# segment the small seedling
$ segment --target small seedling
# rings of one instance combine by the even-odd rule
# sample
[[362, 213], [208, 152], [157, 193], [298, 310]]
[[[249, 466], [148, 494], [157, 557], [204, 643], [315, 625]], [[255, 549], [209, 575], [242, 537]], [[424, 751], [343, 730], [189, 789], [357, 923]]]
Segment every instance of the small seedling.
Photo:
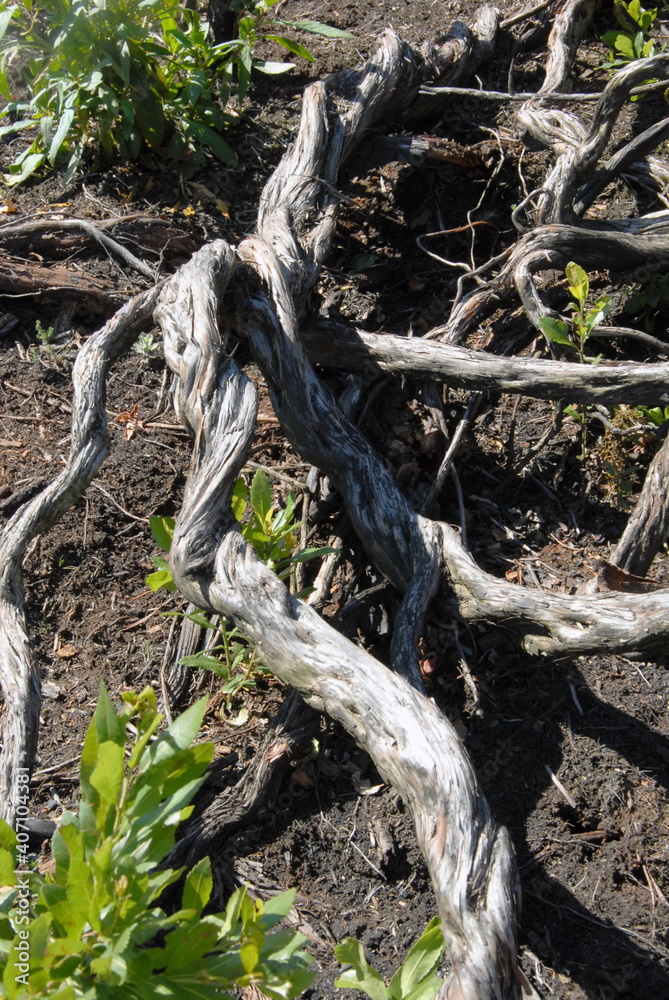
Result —
[[348, 938], [333, 949], [339, 961], [352, 966], [334, 982], [337, 987], [361, 990], [374, 1000], [433, 1000], [443, 982], [435, 973], [444, 952], [444, 941], [440, 919], [435, 916], [424, 932], [411, 948], [403, 964], [386, 985], [380, 974], [367, 962], [362, 944], [354, 938]]
[[53, 326], [44, 327], [40, 320], [36, 320], [35, 327], [36, 331], [35, 335], [37, 340], [45, 347], [49, 345], [53, 339], [55, 331]]
[[[584, 269], [574, 262], [570, 262], [565, 269], [569, 290], [574, 300], [570, 305], [573, 319], [571, 326], [563, 320], [552, 317], [545, 317], [539, 320], [539, 327], [547, 338], [553, 342], [568, 347], [577, 352], [579, 363], [597, 364], [602, 356], [591, 357], [586, 354], [586, 345], [595, 328], [602, 323], [611, 310], [612, 304], [610, 297], [606, 296], [601, 297], [588, 309], [587, 302], [590, 290], [589, 278]], [[587, 457], [587, 425], [589, 409], [587, 405], [570, 405], [565, 408], [564, 412], [580, 424], [581, 451], [580, 460], [585, 461]]]
[[182, 657], [179, 661], [182, 665], [210, 670], [223, 680], [220, 690], [229, 705], [239, 691], [256, 687], [255, 675], [266, 674], [271, 672], [258, 661], [254, 647], [249, 645], [240, 631], [224, 620], [215, 625], [203, 612], [197, 611], [190, 614], [170, 613], [186, 618], [203, 628], [219, 632], [221, 643], [194, 654]]
[[[297, 532], [303, 523], [295, 521], [296, 496], [291, 492], [286, 499], [285, 507], [281, 509], [274, 508], [272, 490], [268, 476], [262, 469], [258, 469], [253, 478], [248, 492], [243, 478], [238, 479], [233, 489], [232, 506], [233, 514], [242, 525], [242, 535], [252, 545], [260, 559], [283, 580], [287, 578], [293, 565], [322, 557], [335, 551], [330, 547], [307, 548], [296, 552]], [[294, 596], [303, 597], [310, 591], [304, 591]]]
[[141, 334], [133, 346], [133, 351], [139, 355], [144, 361], [154, 360], [158, 355], [160, 347], [160, 342], [155, 339], [152, 333], [147, 334]]
[[[287, 497], [284, 509], [274, 507], [271, 485], [266, 473], [260, 468], [254, 475], [249, 491], [243, 478], [236, 480], [232, 495], [232, 513], [241, 524], [242, 535], [253, 547], [259, 558], [283, 580], [288, 577], [292, 565], [313, 560], [334, 552], [333, 548], [327, 546], [294, 550], [297, 544], [297, 531], [302, 523], [295, 521], [296, 498], [292, 492]], [[153, 516], [149, 518], [152, 535], [162, 551], [170, 552], [175, 523], [173, 518]], [[158, 571], [149, 575], [146, 582], [152, 590], [164, 589], [170, 591], [175, 589], [168, 561], [161, 557], [151, 557]], [[295, 595], [302, 598], [308, 594], [308, 590]]]

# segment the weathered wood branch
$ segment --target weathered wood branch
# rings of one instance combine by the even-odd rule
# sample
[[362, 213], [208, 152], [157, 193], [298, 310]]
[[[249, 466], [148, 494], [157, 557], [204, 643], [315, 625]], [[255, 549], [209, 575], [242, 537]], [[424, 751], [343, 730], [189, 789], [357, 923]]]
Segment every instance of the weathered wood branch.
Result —
[[[201, 318], [215, 315], [218, 295], [210, 288], [208, 305], [193, 307], [191, 300], [171, 290], [155, 312], [169, 342], [174, 342], [167, 353], [174, 371], [184, 373], [183, 354], [197, 343], [203, 351], [199, 380], [189, 379], [191, 398], [180, 392], [180, 412], [201, 414], [200, 435], [181, 511], [176, 524], [170, 562], [179, 587], [193, 603], [233, 619], [255, 643], [262, 659], [284, 680], [301, 692], [307, 702], [340, 722], [371, 755], [382, 775], [402, 793], [413, 812], [418, 839], [429, 866], [455, 968], [444, 987], [443, 995], [471, 1000], [516, 995], [514, 917], [518, 892], [513, 855], [506, 832], [494, 823], [463, 749], [450, 724], [427, 698], [334, 630], [308, 606], [290, 596], [282, 583], [261, 563], [243, 539], [230, 510], [230, 497], [236, 474], [244, 463], [255, 416], [255, 388], [221, 350], [217, 329], [209, 322], [206, 337]], [[215, 245], [200, 253], [192, 266], [198, 277], [198, 292], [205, 293], [200, 275], [215, 275], [229, 248]], [[178, 288], [191, 288], [193, 279], [183, 270]], [[282, 285], [280, 266], [275, 263], [271, 276]], [[253, 240], [253, 251], [260, 256], [260, 241]]]
[[328, 320], [302, 324], [300, 335], [313, 362], [320, 365], [362, 372], [370, 380], [383, 373], [399, 378], [433, 379], [455, 388], [514, 394], [549, 400], [567, 399], [577, 403], [623, 404], [652, 406], [669, 404], [669, 364], [636, 364], [629, 362], [601, 362], [595, 366], [525, 357], [503, 357], [421, 338], [406, 338], [388, 334], [373, 334]]
[[25, 617], [22, 566], [29, 542], [54, 524], [79, 498], [92, 480], [108, 448], [106, 412], [106, 376], [111, 366], [151, 322], [160, 287], [155, 287], [130, 301], [96, 334], [84, 345], [76, 361], [73, 373], [74, 392], [70, 455], [66, 466], [57, 478], [10, 519], [0, 537], [0, 681], [5, 701], [2, 724], [3, 752], [0, 761], [0, 816], [13, 823], [22, 786], [21, 769], [32, 769], [36, 748], [39, 722], [40, 680], [31, 654]]
[[535, 326], [540, 317], [551, 314], [544, 306], [532, 281], [533, 275], [545, 269], [564, 268], [572, 259], [586, 269], [626, 270], [643, 267], [651, 271], [661, 271], [669, 260], [669, 212], [638, 219], [601, 222], [586, 221], [578, 225], [556, 224], [540, 226], [521, 237], [511, 251], [504, 255], [502, 266], [497, 275], [456, 303], [446, 324], [431, 331], [431, 336], [440, 335], [443, 340], [451, 344], [461, 343], [470, 332], [499, 306], [509, 302], [517, 292]]
[[560, 8], [554, 20], [548, 41], [548, 58], [543, 83], [538, 94], [550, 92], [562, 92], [571, 90], [572, 85], [571, 74], [577, 51], [596, 8], [596, 0], [568, 0]]

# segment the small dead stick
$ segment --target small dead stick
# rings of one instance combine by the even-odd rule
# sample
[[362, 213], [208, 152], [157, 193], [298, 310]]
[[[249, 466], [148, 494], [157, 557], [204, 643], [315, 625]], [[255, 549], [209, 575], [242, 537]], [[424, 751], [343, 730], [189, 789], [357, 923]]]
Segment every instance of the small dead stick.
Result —
[[[84, 219], [59, 219], [52, 222], [45, 221], [41, 223], [32, 222], [25, 225], [26, 230], [35, 231], [36, 226], [42, 229], [77, 229], [82, 231], [87, 235], [124, 260], [127, 264], [152, 281], [155, 281], [156, 276], [154, 270], [136, 257], [118, 242]], [[12, 225], [1, 230], [3, 236], [20, 234], [22, 226]]]

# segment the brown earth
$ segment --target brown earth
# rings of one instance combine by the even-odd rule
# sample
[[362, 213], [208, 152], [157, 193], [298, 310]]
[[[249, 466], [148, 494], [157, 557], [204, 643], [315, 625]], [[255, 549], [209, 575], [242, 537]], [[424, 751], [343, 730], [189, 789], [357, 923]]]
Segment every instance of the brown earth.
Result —
[[[524, 902], [520, 930], [522, 966], [541, 997], [564, 1000], [669, 999], [669, 740], [666, 655], [540, 660], [516, 652], [501, 631], [460, 627], [434, 607], [424, 645], [427, 679], [435, 699], [459, 728], [496, 816], [512, 831], [523, 882]], [[33, 546], [25, 566], [29, 623], [44, 686], [40, 746], [32, 784], [34, 816], [54, 819], [77, 800], [77, 759], [102, 679], [112, 693], [159, 684], [172, 622], [163, 612], [184, 608], [181, 596], [150, 592], [144, 583], [156, 550], [147, 524], [150, 514], [176, 514], [189, 463], [190, 443], [168, 408], [163, 360], [132, 353], [116, 366], [108, 387], [111, 451], [85, 498]], [[225, 846], [241, 874], [260, 892], [298, 886], [301, 921], [322, 970], [308, 998], [335, 997], [332, 945], [346, 935], [358, 936], [384, 975], [395, 969], [435, 910], [430, 882], [402, 802], [345, 734], [326, 720], [308, 758], [296, 761], [273, 814]], [[319, 291], [325, 307], [374, 330], [425, 332], [453, 298], [457, 271], [426, 255], [415, 239], [431, 232], [465, 226], [470, 209], [484, 225], [446, 237], [425, 238], [422, 246], [450, 260], [485, 260], [514, 238], [509, 211], [543, 175], [545, 153], [522, 149], [506, 106], [457, 103], [431, 129], [467, 144], [497, 135], [506, 159], [494, 183], [451, 166], [416, 168], [391, 165], [345, 182], [348, 199]], [[551, 425], [553, 406], [505, 397], [487, 400], [458, 459], [471, 551], [485, 568], [530, 587], [575, 592], [618, 536], [652, 450], [652, 441], [626, 443], [608, 466], [606, 440], [592, 420], [589, 461], [579, 464], [576, 426], [568, 420], [525, 474], [508, 471]], [[134, 253], [170, 271], [211, 238], [238, 240], [253, 227], [259, 190], [291, 138], [306, 77], [256, 81], [243, 121], [229, 138], [241, 158], [238, 171], [215, 165], [184, 183], [147, 160], [131, 166], [97, 166], [64, 190], [56, 174], [10, 194], [21, 220], [36, 212], [96, 219], [136, 214], [162, 220], [162, 230], [131, 230]], [[78, 344], [115, 310], [112, 301], [144, 286], [134, 274], [102, 254], [71, 248], [61, 266], [100, 281], [111, 301], [4, 297], [0, 303], [0, 510], [5, 519], [62, 469], [69, 445], [70, 373]], [[473, 10], [468, 4], [376, 1], [367, 7], [288, 1], [281, 13], [328, 21], [355, 33], [355, 41], [341, 46], [308, 39], [318, 61], [311, 75], [354, 64], [373, 47], [372, 36], [389, 25], [414, 43]], [[414, 402], [417, 387], [384, 380], [375, 384], [360, 423], [408, 491], [420, 496], [439, 465], [440, 444], [427, 409]], [[194, 686], [212, 695], [203, 735], [232, 760], [224, 780], [234, 784], [255, 752], [282, 698], [281, 684], [266, 674], [226, 705], [217, 694], [217, 678], [203, 674]], [[309, 471], [280, 434], [265, 391], [251, 459], [278, 471], [277, 498]], [[602, 13], [579, 57], [579, 88], [600, 89], [604, 77], [598, 38], [612, 20]], [[379, 582], [351, 538], [326, 614], [336, 609], [339, 590], [353, 577], [361, 588]], [[399, 598], [387, 590], [378, 619], [365, 625], [374, 654], [384, 659]], [[659, 96], [627, 108], [613, 143], [664, 114]], [[509, 52], [502, 48], [479, 73], [485, 89], [506, 88]], [[541, 80], [542, 49], [519, 59], [515, 85], [527, 90]], [[603, 215], [629, 214], [634, 202], [620, 184], [597, 207]], [[468, 394], [447, 390], [443, 410], [451, 433], [465, 410]], [[506, 335], [524, 321], [518, 314], [496, 317], [484, 334]], [[439, 501], [438, 516], [458, 524], [461, 515], [448, 486]], [[667, 585], [669, 561], [663, 551], [651, 568], [652, 579]], [[35, 341], [35, 321], [57, 330], [50, 347]], [[620, 294], [608, 274], [592, 276], [597, 293]], [[322, 542], [338, 516], [336, 504], [318, 526]], [[240, 343], [237, 356], [263, 389], [262, 381]], [[654, 317], [656, 337], [667, 329], [662, 313]], [[202, 187], [229, 206], [227, 218]], [[329, 376], [334, 390], [346, 384], [343, 376]]]

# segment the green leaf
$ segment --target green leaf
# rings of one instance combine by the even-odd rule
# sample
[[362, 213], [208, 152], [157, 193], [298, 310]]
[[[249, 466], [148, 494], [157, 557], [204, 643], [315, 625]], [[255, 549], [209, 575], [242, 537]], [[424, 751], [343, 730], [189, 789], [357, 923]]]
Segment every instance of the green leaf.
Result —
[[[408, 953], [404, 962], [400, 968], [391, 979], [388, 989], [391, 997], [398, 1000], [406, 997], [425, 979], [433, 973], [440, 961], [444, 950], [444, 941], [440, 918], [435, 917], [427, 926], [420, 938], [416, 941]], [[438, 990], [439, 982], [437, 978], [436, 982]]]
[[173, 592], [177, 589], [170, 570], [160, 570], [147, 576], [146, 581], [147, 585], [155, 592], [161, 588], [169, 592]]
[[290, 557], [290, 563], [296, 562], [299, 563], [305, 562], [331, 554], [337, 553], [339, 550], [330, 546], [321, 546], [323, 547], [309, 548], [301, 550]]
[[213, 879], [211, 869], [211, 863], [208, 856], [199, 861], [195, 867], [187, 875], [182, 898], [182, 908], [187, 909], [194, 909], [199, 916], [210, 898], [213, 886]]
[[281, 894], [267, 900], [263, 905], [263, 911], [259, 921], [262, 928], [266, 930], [276, 925], [285, 917], [289, 914], [294, 904], [296, 895], [296, 889], [292, 888]]
[[272, 510], [272, 490], [268, 476], [262, 469], [258, 469], [255, 474], [251, 483], [250, 492], [250, 501], [252, 509], [264, 530], [269, 516]]
[[193, 134], [199, 143], [206, 147], [223, 162], [233, 166], [237, 165], [237, 156], [227, 142], [215, 131], [206, 125], [191, 119], [183, 119], [183, 122], [187, 124], [188, 128]]
[[203, 652], [185, 656], [179, 659], [180, 664], [186, 666], [210, 670], [218, 675], [227, 679], [230, 672], [226, 665], [219, 659]]
[[8, 25], [16, 11], [19, 9], [17, 4], [11, 4], [0, 11], [0, 39], [4, 38]]
[[335, 955], [342, 964], [351, 964], [353, 968], [345, 971], [335, 982], [336, 987], [361, 989], [373, 1000], [389, 1000], [389, 993], [380, 975], [366, 960], [362, 944], [354, 938], [345, 938], [334, 950]]
[[95, 886], [88, 863], [82, 860], [73, 858], [70, 865], [67, 889], [67, 899], [74, 918], [74, 924], [79, 932], [87, 921], [95, 930], [100, 930], [100, 916], [96, 898]]
[[179, 750], [185, 749], [191, 745], [198, 734], [203, 721], [208, 699], [204, 696], [178, 717], [145, 752], [140, 763], [140, 773], [146, 772], [147, 768], [170, 758]]
[[171, 547], [175, 525], [175, 518], [152, 515], [149, 519], [150, 528], [154, 540], [163, 551], [169, 552]]
[[280, 62], [260, 60], [253, 60], [253, 68], [267, 75], [279, 75], [287, 72], [296, 66], [291, 62]]
[[314, 58], [306, 48], [293, 40], [279, 35], [266, 35], [265, 40], [272, 41], [294, 54], [310, 62], [315, 62]]
[[99, 748], [97, 765], [90, 777], [90, 782], [97, 790], [102, 798], [114, 804], [119, 801], [123, 782], [124, 764], [124, 748], [111, 741], [102, 742]]
[[100, 689], [98, 701], [93, 718], [99, 743], [110, 741], [122, 748], [125, 744], [125, 734], [124, 727], [109, 697], [104, 683], [100, 680]]
[[241, 522], [248, 505], [248, 495], [246, 485], [244, 479], [240, 477], [235, 483], [233, 489], [231, 499], [231, 506], [233, 514], [236, 520]]
[[540, 329], [549, 340], [566, 346], [575, 347], [567, 334], [569, 328], [567, 323], [553, 317], [543, 317], [537, 322]]
[[177, 612], [165, 612], [165, 617], [177, 616], [187, 619], [202, 628], [213, 630], [217, 630], [220, 626], [212, 623], [208, 616], [201, 611], [187, 613]]
[[566, 264], [565, 272], [568, 282], [569, 291], [574, 298], [582, 305], [585, 301], [589, 293], [589, 279], [587, 274], [581, 266], [573, 262]]
[[434, 1000], [442, 984], [442, 980], [433, 973], [420, 982], [410, 993], [406, 994], [403, 1000]]
[[4, 819], [0, 818], [0, 848], [8, 849], [9, 850], [13, 849], [18, 842], [16, 833], [13, 829]]
[[351, 39], [355, 36], [346, 31], [317, 21], [309, 20], [303, 20], [297, 21], [285, 19], [276, 19], [274, 23], [311, 33], [330, 38], [337, 38], [341, 39], [346, 38]]
[[10, 171], [9, 175], [5, 175], [5, 183], [9, 186], [14, 186], [23, 182], [39, 169], [45, 161], [45, 153], [31, 153], [22, 160], [20, 166], [12, 164], [9, 169]]
[[[69, 870], [71, 859], [76, 858], [83, 861], [84, 855], [83, 839], [75, 818], [70, 813], [69, 816], [62, 817], [52, 839], [52, 853], [57, 865], [67, 871]], [[65, 823], [65, 819], [72, 820]]]
[[49, 162], [54, 165], [61, 147], [67, 136], [75, 116], [75, 109], [70, 107], [65, 109], [60, 119], [57, 130], [52, 140], [49, 150], [48, 156]]

